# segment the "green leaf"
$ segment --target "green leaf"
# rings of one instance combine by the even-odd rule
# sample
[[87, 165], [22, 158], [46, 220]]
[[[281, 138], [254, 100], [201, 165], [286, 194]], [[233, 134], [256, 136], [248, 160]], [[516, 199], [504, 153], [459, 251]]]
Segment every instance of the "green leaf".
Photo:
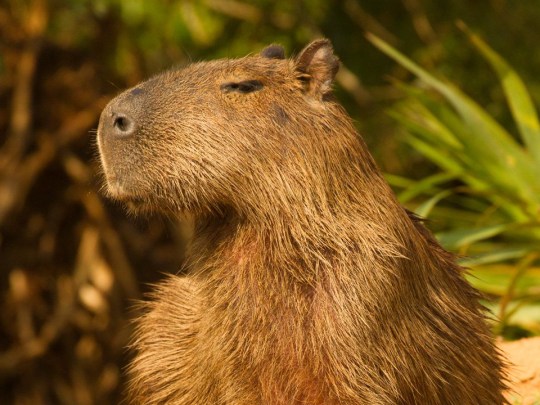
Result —
[[403, 125], [410, 133], [414, 134], [416, 138], [435, 147], [443, 154], [447, 156], [452, 153], [460, 152], [463, 150], [463, 146], [456, 135], [451, 131], [441, 122], [440, 118], [436, 116], [424, 105], [419, 102], [417, 98], [409, 98], [388, 111], [389, 115]]
[[[480, 181], [485, 184], [495, 185], [499, 192], [506, 195], [523, 197], [521, 191], [516, 186], [515, 174], [503, 167], [491, 150], [482, 144], [475, 141], [475, 137], [471, 134], [471, 130], [457, 115], [442, 103], [435, 103], [427, 99], [422, 101], [426, 106], [420, 104], [417, 97], [412, 101], [404, 101], [389, 114], [399, 121], [415, 136], [431, 147], [429, 152], [424, 145], [417, 145], [419, 151], [445, 169], [449, 166], [448, 159], [454, 160], [461, 169], [455, 173], [468, 178], [467, 182], [473, 185], [472, 178], [476, 178], [476, 184]], [[445, 164], [442, 160], [444, 155], [448, 158]], [[466, 177], [463, 172], [469, 173]]]
[[511, 112], [518, 127], [523, 140], [529, 151], [540, 169], [540, 124], [536, 110], [529, 94], [523, 82], [518, 75], [501, 56], [496, 53], [490, 46], [477, 35], [470, 31], [466, 25], [462, 22], [458, 25], [467, 35], [472, 44], [476, 47], [491, 65], [499, 77], [508, 101]]
[[459, 172], [461, 169], [460, 163], [456, 161], [448, 156], [445, 151], [430, 144], [418, 138], [410, 137], [405, 140], [412, 146], [412, 147], [419, 151], [444, 169], [449, 172]]
[[434, 191], [434, 188], [438, 185], [449, 181], [457, 178], [459, 175], [452, 173], [446, 173], [438, 173], [431, 176], [425, 178], [409, 186], [408, 188], [398, 195], [398, 199], [401, 203], [405, 203], [409, 201], [419, 195], [427, 192]]
[[452, 190], [445, 190], [438, 193], [434, 196], [423, 203], [415, 209], [415, 213], [421, 217], [427, 218], [432, 210], [439, 201], [443, 199], [452, 194]]
[[414, 186], [415, 182], [414, 180], [401, 176], [389, 173], [385, 173], [384, 175], [385, 179], [392, 187], [399, 188], [408, 188]]
[[513, 248], [494, 249], [493, 251], [486, 253], [472, 256], [464, 258], [459, 261], [462, 266], [469, 267], [475, 267], [477, 266], [498, 263], [505, 261], [518, 259], [535, 250], [529, 247], [511, 247]]
[[533, 161], [507, 132], [474, 101], [452, 85], [443, 82], [433, 76], [379, 38], [369, 33], [367, 39], [383, 52], [396, 61], [446, 98], [467, 125], [468, 131], [464, 132], [462, 140], [466, 148], [470, 148], [480, 152], [489, 157], [490, 165], [483, 164], [491, 173], [491, 177], [500, 177], [505, 185], [511, 187], [519, 198], [527, 202], [530, 206], [530, 212], [534, 212], [540, 203], [540, 177]]
[[457, 150], [463, 150], [463, 145], [455, 134], [448, 129], [434, 113], [426, 107], [426, 100], [419, 101], [416, 97], [411, 97], [406, 101], [401, 103], [397, 108], [389, 111], [389, 115], [399, 120], [405, 120], [409, 128], [422, 133], [429, 133], [430, 137], [435, 133], [439, 140], [445, 144], [449, 148]]
[[437, 237], [440, 243], [448, 249], [453, 250], [463, 246], [472, 244], [472, 243], [487, 239], [500, 234], [510, 228], [510, 224], [502, 224], [500, 225], [496, 225], [467, 229], [460, 229], [438, 234]]

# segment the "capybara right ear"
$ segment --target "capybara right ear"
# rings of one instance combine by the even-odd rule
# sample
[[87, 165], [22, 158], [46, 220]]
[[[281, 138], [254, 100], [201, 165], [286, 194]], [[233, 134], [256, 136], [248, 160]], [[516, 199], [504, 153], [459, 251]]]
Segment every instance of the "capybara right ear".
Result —
[[306, 90], [316, 96], [321, 97], [332, 91], [332, 83], [339, 69], [339, 59], [334, 55], [331, 43], [328, 39], [320, 39], [314, 41], [304, 48], [296, 58], [296, 69], [300, 74], [299, 79], [306, 85]]

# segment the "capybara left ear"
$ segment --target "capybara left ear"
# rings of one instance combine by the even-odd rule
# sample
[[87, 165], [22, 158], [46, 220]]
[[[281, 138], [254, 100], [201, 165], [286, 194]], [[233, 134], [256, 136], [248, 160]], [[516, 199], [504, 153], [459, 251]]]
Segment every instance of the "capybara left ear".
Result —
[[300, 78], [306, 87], [307, 91], [315, 95], [323, 96], [332, 91], [332, 84], [339, 69], [339, 60], [334, 54], [331, 42], [327, 39], [320, 39], [314, 41], [305, 47], [296, 58], [296, 69], [300, 74]]
[[260, 56], [271, 59], [283, 59], [285, 58], [285, 54], [284, 49], [281, 45], [273, 44], [272, 44], [263, 49], [260, 53]]

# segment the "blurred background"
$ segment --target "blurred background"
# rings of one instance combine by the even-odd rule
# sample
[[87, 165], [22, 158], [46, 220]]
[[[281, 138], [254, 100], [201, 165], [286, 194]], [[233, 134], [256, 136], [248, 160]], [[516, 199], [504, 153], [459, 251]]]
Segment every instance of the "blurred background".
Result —
[[122, 372], [131, 355], [126, 349], [132, 329], [130, 321], [137, 313], [132, 304], [166, 273], [177, 272], [182, 262], [184, 239], [182, 226], [161, 218], [133, 218], [102, 196], [95, 133], [100, 111], [115, 94], [164, 69], [206, 59], [241, 56], [258, 51], [270, 43], [281, 43], [292, 56], [311, 40], [323, 36], [330, 38], [342, 62], [335, 93], [347, 109], [403, 204], [429, 219], [427, 223], [445, 247], [459, 254], [464, 265], [470, 268], [469, 280], [484, 293], [495, 333], [509, 340], [540, 333], [540, 127], [535, 107], [540, 99], [540, 2], [497, 0], [432, 2], [425, 0], [201, 0], [152, 1], [134, 0], [4, 0], [0, 5], [0, 358], [0, 404], [118, 404], [126, 382]]

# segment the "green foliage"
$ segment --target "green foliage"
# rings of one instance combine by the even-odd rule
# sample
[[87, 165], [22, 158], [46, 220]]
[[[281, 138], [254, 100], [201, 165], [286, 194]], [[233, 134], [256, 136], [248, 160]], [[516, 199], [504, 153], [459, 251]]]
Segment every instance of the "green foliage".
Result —
[[[409, 84], [397, 83], [406, 95], [391, 111], [392, 116], [406, 129], [408, 143], [440, 168], [440, 172], [416, 183], [389, 177], [391, 182], [402, 187], [399, 198], [404, 203], [421, 198], [426, 199], [416, 208], [416, 212], [443, 226], [437, 236], [441, 243], [449, 249], [470, 256], [462, 263], [473, 268], [472, 274], [481, 279], [491, 278], [489, 283], [471, 281], [488, 293], [501, 296], [500, 311], [503, 328], [511, 315], [526, 302], [536, 313], [536, 321], [540, 322], [539, 302], [540, 268], [535, 268], [540, 262], [540, 129], [536, 110], [524, 83], [514, 70], [478, 36], [470, 32], [462, 23], [462, 28], [478, 51], [491, 65], [498, 76], [517, 129], [516, 138], [491, 116], [480, 105], [451, 83], [435, 77], [379, 38], [371, 35], [369, 39], [374, 45], [416, 76], [430, 91]], [[496, 279], [497, 272], [507, 275]], [[540, 329], [538, 323], [533, 328]]]

